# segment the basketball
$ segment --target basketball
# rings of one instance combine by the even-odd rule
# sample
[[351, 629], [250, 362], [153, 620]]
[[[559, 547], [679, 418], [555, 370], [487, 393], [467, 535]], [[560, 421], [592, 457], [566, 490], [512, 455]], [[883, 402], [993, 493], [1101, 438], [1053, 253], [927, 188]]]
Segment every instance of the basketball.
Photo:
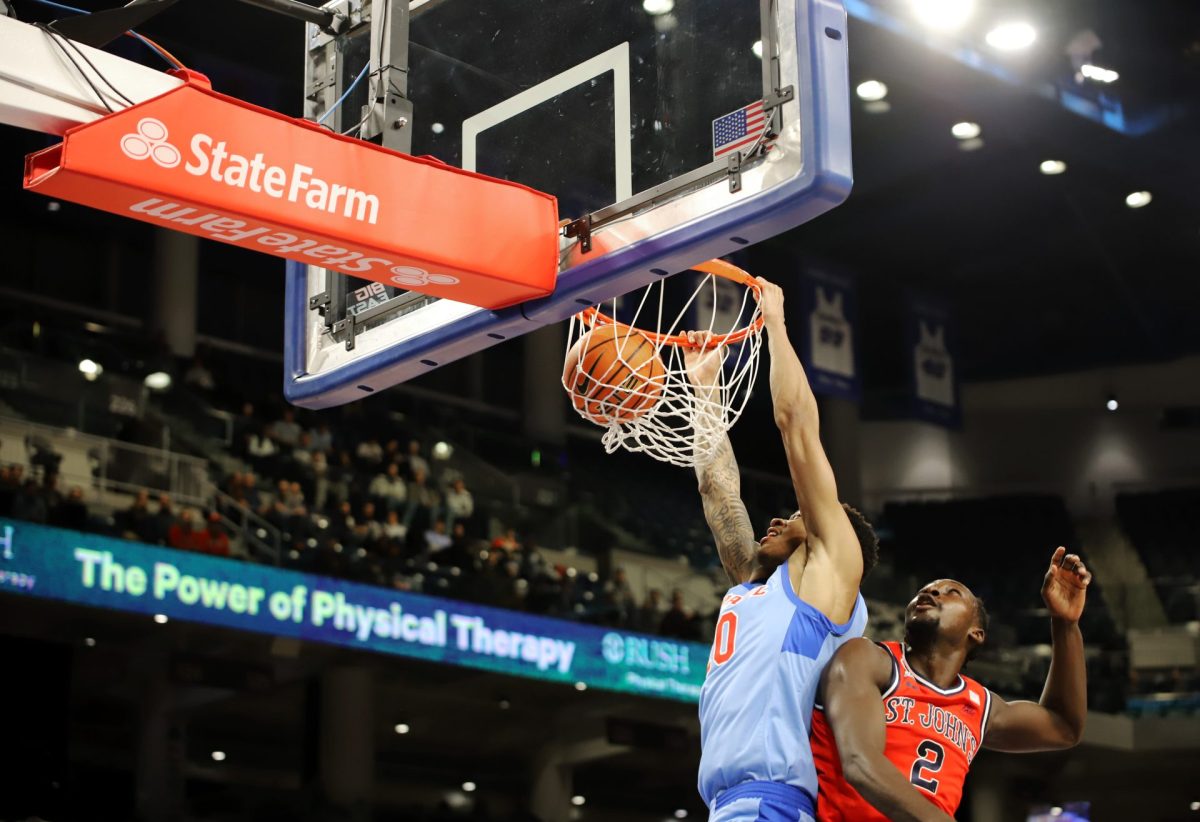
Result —
[[586, 418], [599, 425], [631, 421], [647, 413], [659, 400], [665, 380], [665, 368], [651, 340], [637, 330], [606, 324], [583, 335], [568, 352], [564, 368], [563, 383], [571, 394], [574, 407]]

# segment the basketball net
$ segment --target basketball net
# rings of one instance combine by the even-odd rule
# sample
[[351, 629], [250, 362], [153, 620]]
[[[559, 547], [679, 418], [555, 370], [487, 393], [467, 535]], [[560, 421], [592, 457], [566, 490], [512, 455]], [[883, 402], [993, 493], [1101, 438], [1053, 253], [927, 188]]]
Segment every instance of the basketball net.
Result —
[[[615, 345], [620, 365], [608, 368], [612, 381], [590, 374], [583, 376], [584, 357], [575, 356], [575, 367], [564, 369], [563, 386], [574, 396], [572, 386], [587, 382], [590, 396], [619, 397], [609, 401], [572, 403], [582, 418], [605, 427], [602, 442], [608, 454], [620, 449], [645, 453], [658, 460], [686, 468], [710, 464], [731, 427], [743, 412], [758, 371], [762, 341], [762, 318], [757, 299], [757, 283], [745, 271], [716, 259], [695, 268], [703, 274], [681, 308], [668, 309], [663, 279], [643, 289], [629, 323], [618, 322], [618, 298], [581, 312], [571, 319], [567, 342], [568, 363], [574, 347], [597, 327], [616, 326], [615, 335], [641, 335], [651, 342], [665, 372], [648, 380], [635, 376], [647, 371], [645, 360], [630, 364], [622, 355], [638, 346]], [[709, 343], [700, 367], [717, 365], [709, 357], [720, 359], [714, 381], [704, 385], [695, 374], [689, 375], [684, 355], [697, 350], [684, 335], [689, 331], [704, 332]], [[735, 282], [739, 300], [729, 300], [729, 286], [719, 281]], [[636, 292], [619, 299], [629, 306]], [[634, 414], [621, 410], [638, 407]]]

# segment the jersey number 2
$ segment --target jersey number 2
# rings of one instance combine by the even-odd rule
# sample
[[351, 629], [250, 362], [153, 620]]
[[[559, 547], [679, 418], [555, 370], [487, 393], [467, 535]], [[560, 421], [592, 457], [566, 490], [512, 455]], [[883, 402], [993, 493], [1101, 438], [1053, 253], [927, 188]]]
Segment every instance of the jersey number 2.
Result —
[[923, 740], [917, 748], [918, 758], [914, 761], [910, 775], [910, 782], [914, 785], [924, 789], [931, 793], [936, 793], [939, 785], [939, 780], [925, 777], [939, 772], [944, 762], [944, 750], [941, 745], [930, 740]]
[[728, 611], [720, 617], [716, 626], [713, 653], [713, 662], [717, 665], [721, 665], [728, 661], [734, 653], [737, 627], [737, 614], [732, 611]]

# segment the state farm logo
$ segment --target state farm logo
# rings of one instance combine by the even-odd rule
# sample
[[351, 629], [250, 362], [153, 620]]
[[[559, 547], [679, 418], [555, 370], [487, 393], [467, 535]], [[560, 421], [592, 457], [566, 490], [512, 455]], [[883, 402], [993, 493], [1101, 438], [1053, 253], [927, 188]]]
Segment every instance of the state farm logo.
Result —
[[127, 134], [121, 139], [120, 146], [122, 151], [133, 160], [151, 159], [161, 167], [169, 169], [179, 165], [182, 158], [178, 149], [166, 140], [169, 135], [167, 127], [158, 119], [148, 117], [139, 120], [136, 133]]
[[171, 169], [181, 166], [191, 176], [211, 179], [215, 183], [255, 195], [298, 204], [315, 211], [373, 225], [379, 222], [380, 200], [376, 194], [319, 175], [315, 167], [296, 162], [285, 165], [274, 165], [264, 152], [242, 147], [245, 137], [233, 144], [201, 132], [193, 134], [187, 144], [189, 155], [185, 160], [180, 149], [167, 140], [169, 133], [167, 126], [156, 118], [146, 117], [139, 120], [136, 132], [124, 135], [119, 142], [121, 151], [135, 161], [151, 159], [162, 168]]
[[414, 288], [431, 285], [455, 285], [460, 282], [458, 278], [450, 275], [431, 273], [417, 267], [405, 266], [395, 266], [391, 268], [392, 274], [390, 281], [399, 286]]

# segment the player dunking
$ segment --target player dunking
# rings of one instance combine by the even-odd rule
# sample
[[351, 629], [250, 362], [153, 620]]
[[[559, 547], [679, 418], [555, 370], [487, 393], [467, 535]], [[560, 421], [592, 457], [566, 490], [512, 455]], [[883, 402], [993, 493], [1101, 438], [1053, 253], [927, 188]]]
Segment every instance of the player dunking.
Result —
[[[819, 440], [817, 404], [797, 356], [788, 341], [781, 289], [760, 278], [760, 303], [768, 336], [772, 400], [800, 510], [787, 519], [773, 519], [765, 536], [756, 542], [740, 492], [739, 470], [727, 437], [713, 462], [696, 470], [705, 513], [724, 567], [734, 585], [724, 596], [700, 701], [702, 755], [698, 788], [710, 811], [710, 820], [812, 820], [818, 779], [809, 747], [809, 728], [819, 675], [838, 646], [863, 633], [868, 614], [858, 590], [862, 576], [876, 561], [877, 543], [873, 530], [860, 513], [839, 502], [833, 472]], [[698, 397], [720, 390], [720, 356], [696, 350], [687, 357], [688, 373]], [[693, 345], [706, 343], [705, 335], [691, 334]]]
[[1042, 586], [1042, 596], [1051, 616], [1053, 650], [1049, 672], [1040, 702], [1006, 702], [960, 672], [965, 662], [985, 640], [988, 619], [981, 602], [966, 586], [952, 580], [939, 580], [924, 586], [907, 606], [905, 643], [874, 643], [862, 638], [846, 643], [836, 654], [822, 678], [823, 713], [819, 706], [813, 717], [812, 748], [821, 780], [817, 819], [821, 822], [871, 822], [891, 819], [900, 822], [949, 822], [958, 806], [969, 767], [980, 747], [1009, 752], [1028, 752], [1068, 748], [1080, 741], [1086, 713], [1086, 671], [1082, 636], [1078, 626], [1091, 576], [1079, 557], [1060, 547], [1054, 553]]

